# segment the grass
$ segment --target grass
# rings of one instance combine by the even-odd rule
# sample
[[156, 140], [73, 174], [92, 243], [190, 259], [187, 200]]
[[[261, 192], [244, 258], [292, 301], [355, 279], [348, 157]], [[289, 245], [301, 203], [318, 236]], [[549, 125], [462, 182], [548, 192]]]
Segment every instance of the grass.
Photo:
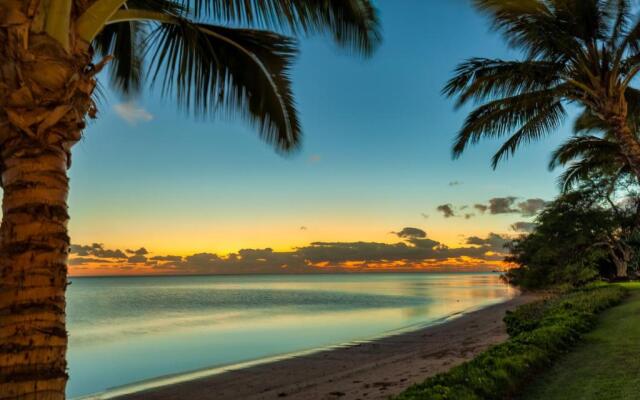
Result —
[[562, 400], [566, 399], [599, 400], [614, 399], [619, 400], [640, 398], [640, 283], [625, 284], [631, 294], [622, 304], [600, 314], [596, 328], [583, 336], [583, 342], [570, 352], [562, 357], [524, 389], [524, 394], [519, 400]]

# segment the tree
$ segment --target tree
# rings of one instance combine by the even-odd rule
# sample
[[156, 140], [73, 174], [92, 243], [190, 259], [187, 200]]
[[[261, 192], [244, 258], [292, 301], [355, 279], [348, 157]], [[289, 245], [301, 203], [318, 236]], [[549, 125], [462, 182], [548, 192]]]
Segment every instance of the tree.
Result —
[[580, 116], [576, 122], [574, 129], [575, 135], [566, 140], [552, 154], [548, 169], [553, 170], [559, 167], [565, 167], [558, 180], [562, 191], [567, 192], [585, 182], [592, 180], [594, 176], [606, 177], [614, 187], [619, 179], [634, 177], [626, 158], [623, 155], [621, 147], [612, 136], [611, 132], [607, 130], [601, 131], [598, 121], [592, 119], [585, 113]]
[[626, 278], [630, 265], [638, 256], [639, 238], [637, 221], [640, 216], [640, 211], [636, 184], [625, 185], [619, 180], [595, 176], [590, 180], [583, 181], [577, 189], [562, 194], [545, 208], [536, 219], [536, 227], [532, 233], [514, 240], [510, 245], [511, 254], [506, 260], [519, 265], [505, 274], [508, 280], [523, 287], [536, 288], [564, 284], [579, 285], [594, 278], [610, 263], [613, 267], [615, 277]]
[[606, 250], [591, 245], [597, 240], [601, 240], [610, 222], [605, 212], [584, 206], [588, 201], [580, 192], [573, 192], [562, 196], [555, 200], [543, 210], [537, 218], [535, 230], [530, 234], [514, 240], [509, 246], [511, 255], [505, 260], [519, 265], [505, 274], [511, 283], [527, 288], [541, 288], [563, 284], [577, 285], [591, 280], [597, 276], [597, 262], [606, 256]]
[[[632, 177], [633, 173], [619, 143], [615, 140], [615, 136], [610, 127], [588, 110], [583, 110], [574, 123], [574, 135], [558, 147], [552, 154], [549, 166], [550, 170], [560, 167], [566, 167], [559, 179], [561, 189], [566, 192], [577, 186], [581, 182], [587, 181], [598, 175], [609, 177], [615, 181]], [[637, 138], [640, 127], [640, 98], [634, 98], [637, 92], [627, 92], [628, 112], [628, 123]]]
[[92, 98], [96, 84], [96, 74], [108, 65], [114, 87], [127, 95], [135, 94], [146, 82], [161, 82], [163, 93], [173, 95], [180, 106], [197, 115], [206, 115], [225, 110], [238, 112], [254, 124], [263, 138], [281, 152], [289, 152], [298, 146], [301, 134], [287, 73], [297, 46], [289, 36], [312, 33], [327, 33], [339, 44], [367, 56], [379, 42], [377, 12], [368, 0], [4, 0], [0, 4], [0, 170], [3, 193], [3, 217], [0, 229], [0, 399], [64, 399], [67, 378], [66, 369], [65, 288], [67, 284], [67, 259], [69, 246], [67, 202], [68, 184], [67, 170], [70, 165], [72, 147], [81, 137], [87, 118], [95, 118], [97, 110]]
[[553, 152], [549, 166], [551, 170], [561, 166], [566, 168], [558, 179], [562, 191], [567, 192], [581, 183], [588, 180], [595, 175], [607, 176], [611, 179], [616, 180], [628, 177], [631, 173], [629, 166], [621, 152], [619, 144], [607, 137], [603, 138], [592, 135], [576, 135], [567, 140]]
[[480, 103], [467, 117], [456, 139], [453, 149], [454, 157], [460, 156], [468, 145], [476, 143], [483, 138], [496, 138], [510, 135], [492, 158], [494, 169], [500, 161], [514, 154], [521, 145], [539, 139], [557, 129], [567, 115], [566, 104], [572, 103], [583, 107], [609, 129], [636, 177], [640, 177], [640, 142], [629, 122], [629, 98], [639, 99], [638, 91], [629, 85], [640, 70], [640, 20], [633, 18], [630, 0], [475, 0], [476, 6], [491, 18], [495, 29], [502, 33], [507, 43], [523, 55], [521, 59], [510, 61], [496, 59], [474, 58], [461, 63], [442, 91], [450, 97], [457, 96], [457, 107], [471, 102]]

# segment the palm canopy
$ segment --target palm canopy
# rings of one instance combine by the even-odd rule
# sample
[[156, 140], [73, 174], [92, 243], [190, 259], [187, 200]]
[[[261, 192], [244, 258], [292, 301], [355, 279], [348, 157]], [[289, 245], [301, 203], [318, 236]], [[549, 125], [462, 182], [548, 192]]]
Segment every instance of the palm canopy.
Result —
[[612, 177], [614, 181], [623, 176], [631, 174], [629, 166], [621, 151], [619, 144], [614, 141], [610, 135], [599, 136], [588, 134], [580, 134], [570, 138], [560, 145], [552, 154], [549, 168], [566, 167], [558, 179], [559, 186], [563, 192], [568, 192], [583, 181], [588, 181], [594, 175]]
[[[601, 175], [610, 176], [614, 182], [623, 177], [632, 177], [633, 173], [619, 143], [615, 139], [610, 127], [586, 108], [576, 119], [574, 123], [574, 135], [568, 139], [552, 152], [548, 168], [552, 170], [558, 167], [566, 167], [558, 179], [561, 190], [565, 192], [569, 191], [583, 181], [589, 181], [594, 175]], [[628, 124], [633, 130], [637, 137], [640, 126], [640, 91], [628, 87], [626, 94], [626, 98], [628, 105]]]
[[442, 91], [448, 96], [457, 98], [457, 107], [474, 102], [477, 108], [470, 112], [456, 138], [453, 148], [454, 157], [460, 156], [469, 144], [474, 144], [483, 138], [497, 138], [509, 136], [492, 158], [492, 167], [513, 154], [521, 145], [537, 140], [559, 127], [567, 115], [566, 107], [569, 102], [585, 107], [591, 115], [609, 126], [625, 124], [627, 111], [626, 93], [632, 80], [640, 68], [640, 21], [632, 16], [631, 2], [627, 0], [475, 0], [476, 6], [491, 18], [495, 29], [501, 33], [509, 45], [522, 53], [521, 59], [510, 61], [496, 59], [474, 58], [461, 63]]
[[300, 144], [301, 130], [295, 106], [288, 72], [296, 52], [296, 42], [290, 37], [301, 34], [326, 33], [341, 46], [366, 56], [372, 53], [380, 40], [377, 12], [369, 0], [96, 0], [90, 2], [77, 0], [56, 0], [48, 11], [46, 25], [49, 34], [67, 48], [70, 31], [74, 29], [79, 38], [91, 44], [97, 54], [111, 60], [109, 70], [112, 86], [124, 95], [135, 95], [145, 83], [160, 83], [163, 93], [173, 94], [182, 108], [200, 116], [221, 112], [238, 112], [256, 125], [262, 137], [282, 152], [293, 150]]

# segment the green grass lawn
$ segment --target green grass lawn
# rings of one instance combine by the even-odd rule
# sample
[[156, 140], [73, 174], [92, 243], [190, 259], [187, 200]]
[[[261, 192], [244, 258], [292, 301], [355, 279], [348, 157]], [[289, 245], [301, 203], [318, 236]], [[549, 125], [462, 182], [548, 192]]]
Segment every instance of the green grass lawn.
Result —
[[584, 336], [584, 341], [569, 353], [561, 358], [548, 370], [534, 380], [525, 390], [521, 400], [561, 400], [574, 399], [578, 400], [633, 399], [640, 399], [640, 283], [624, 285], [631, 290], [631, 295], [622, 304], [602, 313], [595, 329]]

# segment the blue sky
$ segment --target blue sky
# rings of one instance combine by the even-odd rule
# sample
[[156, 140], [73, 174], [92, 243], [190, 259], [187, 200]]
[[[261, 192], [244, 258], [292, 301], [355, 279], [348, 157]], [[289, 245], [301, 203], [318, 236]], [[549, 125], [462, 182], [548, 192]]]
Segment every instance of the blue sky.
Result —
[[206, 251], [225, 253], [248, 247], [269, 247], [286, 250], [315, 241], [370, 241], [393, 242], [398, 238], [388, 233], [409, 226], [425, 230], [429, 237], [451, 246], [461, 245], [467, 236], [509, 232], [509, 224], [522, 219], [518, 214], [478, 215], [472, 218], [444, 218], [435, 208], [443, 203], [458, 206], [485, 203], [492, 197], [551, 198], [557, 193], [555, 175], [545, 169], [550, 152], [569, 133], [569, 122], [559, 133], [528, 147], [493, 171], [488, 162], [499, 142], [485, 141], [466, 152], [460, 160], [451, 160], [451, 143], [469, 108], [454, 111], [453, 102], [439, 93], [457, 63], [471, 57], [510, 58], [516, 57], [489, 28], [489, 22], [464, 1], [381, 0], [377, 2], [381, 14], [384, 42], [371, 59], [361, 59], [335, 47], [325, 36], [302, 39], [300, 55], [291, 74], [305, 136], [302, 151], [284, 158], [265, 145], [244, 121], [218, 119], [199, 122], [177, 110], [173, 101], [149, 90], [125, 108], [140, 107], [138, 118], [127, 122], [116, 111], [125, 101], [109, 93], [100, 105], [100, 117], [86, 130], [84, 140], [75, 147], [70, 204], [72, 219], [70, 229], [74, 243], [103, 243], [109, 247], [144, 246], [154, 252], [184, 254]]

